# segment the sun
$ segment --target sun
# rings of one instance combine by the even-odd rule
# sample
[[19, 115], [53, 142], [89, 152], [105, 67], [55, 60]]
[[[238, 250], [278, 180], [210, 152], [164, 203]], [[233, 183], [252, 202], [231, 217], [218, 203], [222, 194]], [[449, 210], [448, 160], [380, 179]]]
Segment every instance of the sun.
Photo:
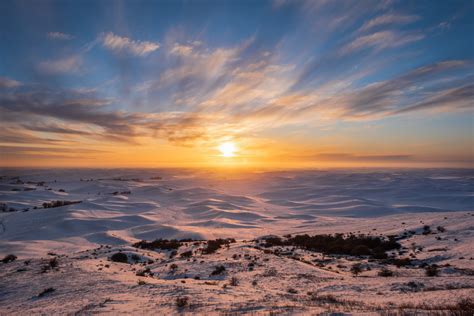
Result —
[[224, 142], [226, 143], [222, 143], [218, 148], [221, 153], [221, 156], [226, 157], [231, 157], [235, 156], [235, 153], [237, 149], [234, 143], [230, 142]]

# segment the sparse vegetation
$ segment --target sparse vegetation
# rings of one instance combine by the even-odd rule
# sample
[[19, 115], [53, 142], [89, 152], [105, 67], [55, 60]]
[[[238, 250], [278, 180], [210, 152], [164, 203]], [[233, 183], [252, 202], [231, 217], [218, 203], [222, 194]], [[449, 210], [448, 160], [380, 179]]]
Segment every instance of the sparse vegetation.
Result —
[[277, 270], [273, 267], [272, 267], [268, 269], [263, 273], [263, 276], [267, 277], [271, 277], [279, 275], [278, 274]]

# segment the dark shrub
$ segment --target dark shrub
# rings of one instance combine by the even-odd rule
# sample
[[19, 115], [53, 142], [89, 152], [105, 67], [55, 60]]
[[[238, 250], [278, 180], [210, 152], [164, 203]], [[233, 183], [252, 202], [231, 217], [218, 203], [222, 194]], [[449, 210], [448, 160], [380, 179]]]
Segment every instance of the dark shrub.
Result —
[[426, 276], [431, 277], [433, 277], [438, 276], [439, 272], [438, 267], [435, 265], [430, 265], [425, 268], [425, 272]]
[[8, 254], [10, 255], [6, 255], [2, 260], [3, 263], [7, 263], [15, 261], [17, 258], [18, 257], [12, 254]]
[[174, 271], [178, 269], [178, 265], [174, 263], [170, 265], [170, 270]]
[[352, 265], [351, 269], [351, 273], [355, 276], [359, 275], [362, 271], [362, 267], [361, 264], [357, 263], [353, 265]]
[[385, 277], [391, 277], [393, 276], [393, 272], [390, 270], [386, 268], [382, 268], [378, 273], [378, 276]]
[[132, 246], [137, 248], [144, 249], [153, 250], [157, 249], [166, 250], [173, 250], [177, 249], [181, 246], [180, 242], [176, 240], [158, 239], [150, 242], [148, 242], [144, 240], [133, 244]]
[[49, 267], [52, 269], [56, 268], [57, 266], [58, 268], [58, 261], [56, 257], [54, 257], [50, 259], [49, 262]]
[[43, 266], [42, 265], [41, 273], [45, 273], [58, 267], [58, 261], [56, 257], [52, 257], [48, 262], [48, 263]]
[[176, 305], [178, 308], [182, 308], [188, 305], [188, 297], [178, 297], [176, 300]]
[[288, 291], [288, 293], [292, 294], [296, 294], [299, 292], [297, 290], [293, 288], [289, 288]]
[[119, 252], [114, 254], [110, 257], [110, 261], [123, 263], [128, 263], [128, 256], [126, 254]]
[[221, 266], [216, 266], [214, 271], [211, 274], [211, 276], [219, 275], [223, 273], [226, 269], [223, 265], [219, 265]]
[[437, 229], [439, 232], [444, 232], [447, 230], [442, 226], [438, 226]]
[[193, 251], [191, 250], [189, 251], [187, 251], [180, 254], [180, 257], [184, 258], [188, 258], [192, 257], [193, 253]]
[[423, 225], [423, 231], [422, 233], [423, 235], [427, 235], [431, 233], [431, 229], [429, 225], [425, 225], [424, 227]]
[[236, 286], [239, 285], [239, 281], [237, 277], [233, 277], [230, 279], [230, 283], [228, 283], [232, 286]]

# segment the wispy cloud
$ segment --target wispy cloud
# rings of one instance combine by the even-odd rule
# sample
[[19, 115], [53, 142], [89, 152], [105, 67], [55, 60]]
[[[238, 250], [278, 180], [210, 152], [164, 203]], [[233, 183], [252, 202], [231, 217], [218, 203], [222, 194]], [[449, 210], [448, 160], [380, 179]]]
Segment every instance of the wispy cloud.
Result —
[[184, 45], [176, 43], [175, 43], [171, 50], [170, 49], [170, 54], [181, 56], [188, 56], [192, 54], [193, 50], [193, 46], [191, 45]]
[[136, 56], [145, 56], [155, 51], [160, 48], [159, 43], [149, 41], [145, 41], [133, 40], [127, 37], [123, 37], [110, 32], [101, 35], [101, 41], [103, 46], [113, 51], [118, 52], [127, 52], [132, 54]]
[[365, 32], [374, 28], [382, 26], [396, 25], [400, 25], [412, 23], [420, 19], [420, 17], [415, 15], [411, 15], [389, 14], [384, 14], [376, 17], [366, 22], [359, 28], [358, 32]]
[[52, 40], [70, 40], [74, 38], [72, 35], [60, 32], [48, 32], [47, 35], [48, 38]]
[[[324, 99], [308, 107], [302, 109], [303, 113], [328, 109], [331, 116], [347, 119], [374, 119], [419, 110], [442, 108], [453, 111], [466, 109], [472, 98], [472, 87], [468, 83], [472, 80], [471, 76], [462, 77], [461, 81], [453, 79], [447, 81], [446, 76], [450, 72], [468, 69], [473, 66], [465, 61], [454, 60], [435, 63], [415, 69], [397, 77], [389, 80], [373, 83], [362, 88]], [[463, 88], [456, 88], [460, 83]]]
[[413, 42], [417, 41], [424, 38], [424, 35], [420, 33], [401, 33], [397, 31], [392, 31], [388, 30], [386, 31], [382, 31], [376, 32], [371, 34], [358, 37], [354, 40], [342, 48], [341, 51], [344, 54], [352, 53], [352, 52], [368, 48], [373, 48], [378, 50], [397, 47]]
[[83, 60], [81, 55], [75, 55], [66, 57], [55, 60], [49, 60], [38, 63], [38, 70], [46, 74], [51, 74], [55, 75], [60, 74], [71, 74], [78, 73], [81, 71]]
[[21, 83], [18, 81], [5, 77], [0, 77], [0, 89], [3, 88], [13, 88], [21, 86]]

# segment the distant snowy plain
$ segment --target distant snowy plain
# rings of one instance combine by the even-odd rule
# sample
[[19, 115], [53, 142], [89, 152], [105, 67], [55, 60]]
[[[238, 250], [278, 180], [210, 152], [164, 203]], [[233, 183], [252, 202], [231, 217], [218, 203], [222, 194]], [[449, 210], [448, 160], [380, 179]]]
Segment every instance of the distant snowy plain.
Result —
[[[474, 207], [474, 171], [466, 169], [394, 170], [385, 171], [365, 170], [327, 170], [260, 172], [135, 169], [41, 169], [37, 170], [15, 169], [2, 169], [0, 173], [0, 202], [20, 211], [0, 214], [4, 228], [0, 227], [0, 255], [12, 250], [22, 255], [31, 256], [43, 254], [43, 248], [74, 251], [89, 248], [95, 244], [119, 245], [142, 239], [169, 238], [183, 238], [206, 239], [224, 237], [243, 239], [272, 234], [325, 231], [336, 225], [377, 217], [433, 212], [472, 211]], [[82, 203], [57, 208], [41, 209], [42, 203], [54, 200], [82, 201]]]
[[[257, 172], [135, 169], [96, 170], [88, 169], [53, 169], [49, 170], [3, 169], [0, 174], [0, 259], [9, 253], [18, 256], [16, 260], [0, 264], [0, 315], [53, 314], [87, 315], [92, 314], [167, 314], [243, 315], [294, 314], [308, 315], [337, 313], [347, 315], [474, 315], [474, 170], [330, 170]], [[390, 260], [375, 260], [366, 256], [326, 254], [291, 246], [266, 247], [261, 235], [349, 233], [376, 236], [396, 236], [402, 248], [388, 253]], [[182, 242], [176, 251], [161, 249], [140, 249], [132, 246], [133, 242], [158, 238], [177, 239], [191, 238], [202, 241]], [[208, 255], [203, 251], [211, 239], [232, 237], [237, 241]], [[51, 208], [42, 206], [55, 201], [82, 202]], [[438, 276], [427, 276], [425, 267], [438, 266]], [[112, 256], [125, 253], [128, 262], [114, 262]], [[352, 274], [355, 264], [362, 268], [359, 276]], [[408, 265], [398, 265], [391, 260], [408, 260]]]

